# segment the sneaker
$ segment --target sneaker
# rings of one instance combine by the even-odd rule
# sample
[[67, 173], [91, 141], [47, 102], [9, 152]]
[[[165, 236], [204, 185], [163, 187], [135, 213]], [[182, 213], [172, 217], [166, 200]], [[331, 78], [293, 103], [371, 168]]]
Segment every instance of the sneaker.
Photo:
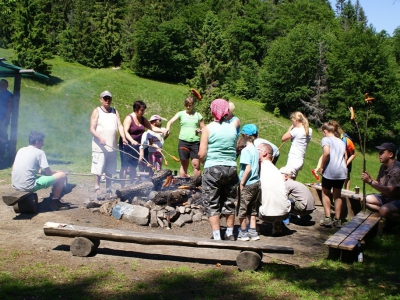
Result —
[[260, 240], [260, 238], [256, 230], [252, 229], [254, 230], [249, 229], [251, 230], [248, 230], [248, 238], [249, 236], [250, 240], [255, 241]]
[[63, 210], [67, 210], [70, 209], [70, 205], [67, 203], [62, 202], [59, 200], [52, 200], [50, 204], [51, 205], [51, 209], [55, 211]]
[[239, 231], [238, 235], [237, 240], [242, 241], [249, 241], [250, 239], [248, 235], [248, 234], [247, 230], [246, 232], [241, 230], [240, 228]]
[[288, 225], [290, 225], [290, 215], [287, 219], [283, 220], [283, 224]]
[[342, 226], [341, 221], [342, 220], [338, 219], [335, 218], [333, 222], [334, 227], [339, 228], [343, 227]]
[[233, 234], [228, 236], [227, 235], [225, 232], [224, 239], [224, 240], [231, 241], [235, 241], [234, 235]]
[[275, 236], [281, 236], [283, 233], [282, 222], [278, 221], [273, 223], [272, 235]]
[[331, 218], [327, 217], [324, 217], [321, 221], [320, 219], [319, 225], [320, 223], [320, 226], [331, 227], [333, 222]]

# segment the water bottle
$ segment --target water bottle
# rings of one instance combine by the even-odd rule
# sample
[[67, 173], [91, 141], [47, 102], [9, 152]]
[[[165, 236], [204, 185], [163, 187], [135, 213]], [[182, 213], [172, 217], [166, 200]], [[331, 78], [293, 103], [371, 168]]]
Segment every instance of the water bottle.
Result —
[[361, 263], [362, 261], [363, 263], [363, 257], [362, 244], [360, 239], [357, 244], [357, 248], [358, 252], [357, 261]]

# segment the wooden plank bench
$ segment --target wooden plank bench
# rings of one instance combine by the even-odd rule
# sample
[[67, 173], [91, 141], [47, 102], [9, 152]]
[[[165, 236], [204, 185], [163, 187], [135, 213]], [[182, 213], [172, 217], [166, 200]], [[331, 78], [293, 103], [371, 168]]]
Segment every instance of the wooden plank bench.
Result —
[[360, 249], [356, 249], [359, 242], [362, 241], [364, 244], [367, 237], [372, 237], [376, 235], [377, 226], [381, 218], [380, 214], [376, 212], [363, 212], [361, 211], [351, 220], [326, 241], [323, 244], [329, 247], [329, 258], [334, 259], [339, 259], [343, 261], [355, 261]]
[[[362, 208], [361, 205], [361, 201], [363, 198], [363, 194], [357, 194], [351, 190], [341, 189], [341, 196], [344, 200], [342, 208], [342, 216], [346, 216], [346, 219], [351, 219], [360, 212]], [[309, 183], [305, 184], [310, 188], [310, 191], [314, 197], [315, 205], [322, 205], [322, 187], [320, 183], [314, 184], [316, 183]]]
[[2, 198], [4, 203], [8, 206], [13, 206], [14, 211], [17, 213], [35, 213], [37, 212], [38, 204], [38, 197], [36, 193], [19, 191], [15, 191], [7, 195], [3, 195]]
[[191, 236], [179, 236], [162, 234], [144, 233], [124, 230], [97, 228], [69, 225], [62, 223], [47, 222], [44, 226], [44, 233], [48, 236], [58, 236], [74, 238], [70, 248], [72, 255], [84, 257], [93, 252], [100, 244], [100, 240], [104, 240], [149, 245], [169, 245], [191, 247], [210, 248], [214, 248], [236, 250], [241, 250], [237, 257], [236, 262], [239, 269], [244, 270], [256, 270], [261, 264], [263, 252], [268, 253], [294, 254], [293, 248], [284, 246], [270, 245], [258, 243], [245, 243], [230, 241], [220, 241], [204, 238], [199, 238]]

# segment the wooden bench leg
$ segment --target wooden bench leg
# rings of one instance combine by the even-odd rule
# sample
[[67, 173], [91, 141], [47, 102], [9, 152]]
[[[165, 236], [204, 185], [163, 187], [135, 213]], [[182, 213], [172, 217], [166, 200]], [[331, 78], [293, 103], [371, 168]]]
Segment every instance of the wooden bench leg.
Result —
[[239, 269], [243, 271], [248, 270], [254, 271], [258, 269], [261, 264], [261, 260], [262, 258], [259, 253], [258, 253], [254, 251], [242, 251], [237, 257], [236, 262]]
[[71, 252], [73, 256], [76, 256], [85, 257], [89, 255], [99, 246], [100, 242], [100, 240], [95, 240], [97, 239], [91, 240], [90, 239], [83, 237], [76, 237], [71, 244], [70, 249]]
[[20, 199], [20, 201], [13, 205], [13, 210], [14, 208], [15, 213], [35, 213], [37, 212], [38, 202], [38, 197], [36, 193], [30, 193]]

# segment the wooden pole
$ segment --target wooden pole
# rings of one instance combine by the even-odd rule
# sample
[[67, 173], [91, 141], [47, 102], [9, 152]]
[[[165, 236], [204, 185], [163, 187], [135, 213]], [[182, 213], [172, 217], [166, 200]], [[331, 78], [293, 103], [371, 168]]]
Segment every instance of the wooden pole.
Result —
[[18, 129], [18, 123], [19, 111], [20, 97], [21, 81], [22, 75], [20, 74], [16, 74], [14, 80], [13, 103], [12, 107], [11, 122], [10, 136], [9, 149], [8, 148], [9, 154], [9, 163], [13, 163], [16, 152], [17, 139]]

